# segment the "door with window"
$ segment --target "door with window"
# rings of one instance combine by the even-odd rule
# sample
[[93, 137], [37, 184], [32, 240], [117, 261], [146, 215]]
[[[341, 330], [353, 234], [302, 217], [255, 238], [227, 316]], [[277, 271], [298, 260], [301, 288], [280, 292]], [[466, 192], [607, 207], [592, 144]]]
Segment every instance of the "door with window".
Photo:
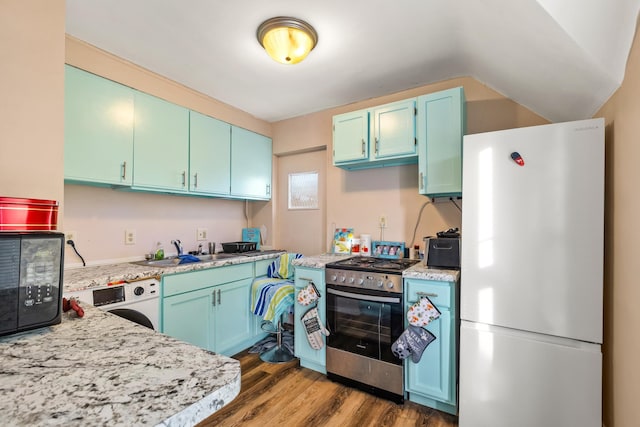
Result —
[[[326, 221], [325, 190], [326, 149], [318, 151], [279, 156], [277, 160], [278, 164], [278, 194], [277, 207], [278, 217], [277, 246], [292, 252], [299, 252], [306, 256], [317, 255], [325, 252]], [[313, 185], [314, 179], [317, 184], [316, 201], [313, 200]], [[294, 184], [294, 195], [290, 194], [290, 183]]]

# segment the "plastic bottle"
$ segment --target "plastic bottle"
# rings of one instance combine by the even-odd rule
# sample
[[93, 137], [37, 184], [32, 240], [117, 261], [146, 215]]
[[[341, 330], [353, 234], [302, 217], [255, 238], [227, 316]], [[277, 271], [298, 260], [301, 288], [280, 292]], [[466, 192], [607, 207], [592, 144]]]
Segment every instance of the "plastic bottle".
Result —
[[161, 242], [157, 242], [157, 245], [155, 254], [155, 258], [156, 260], [160, 260], [164, 259], [164, 250], [162, 246]]

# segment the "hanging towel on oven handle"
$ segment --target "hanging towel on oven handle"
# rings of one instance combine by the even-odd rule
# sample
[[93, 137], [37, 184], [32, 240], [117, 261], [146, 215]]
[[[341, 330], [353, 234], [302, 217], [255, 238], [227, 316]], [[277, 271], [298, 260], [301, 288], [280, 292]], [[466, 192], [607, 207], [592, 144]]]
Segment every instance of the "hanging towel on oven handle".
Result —
[[313, 282], [309, 280], [309, 284], [307, 286], [300, 289], [297, 295], [297, 299], [298, 303], [304, 306], [308, 306], [312, 304], [317, 302], [320, 297], [320, 293]]
[[410, 325], [392, 345], [391, 348], [393, 354], [400, 359], [405, 359], [411, 356], [411, 360], [415, 363], [419, 362], [426, 347], [437, 338], [429, 331], [421, 327]]
[[421, 327], [427, 326], [430, 322], [440, 317], [441, 313], [432, 301], [425, 295], [420, 295], [419, 299], [407, 310], [407, 320], [410, 325]]
[[317, 306], [314, 306], [308, 310], [301, 316], [301, 320], [304, 327], [310, 345], [313, 349], [318, 350], [324, 346], [322, 335], [328, 336], [330, 333], [322, 323]]

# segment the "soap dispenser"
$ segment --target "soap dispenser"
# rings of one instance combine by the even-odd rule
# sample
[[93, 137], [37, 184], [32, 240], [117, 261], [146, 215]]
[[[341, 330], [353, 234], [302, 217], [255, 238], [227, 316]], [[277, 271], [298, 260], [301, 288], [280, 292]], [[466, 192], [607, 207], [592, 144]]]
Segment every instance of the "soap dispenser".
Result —
[[161, 242], [157, 242], [157, 245], [155, 253], [155, 258], [156, 260], [160, 260], [164, 259], [164, 250], [162, 245]]

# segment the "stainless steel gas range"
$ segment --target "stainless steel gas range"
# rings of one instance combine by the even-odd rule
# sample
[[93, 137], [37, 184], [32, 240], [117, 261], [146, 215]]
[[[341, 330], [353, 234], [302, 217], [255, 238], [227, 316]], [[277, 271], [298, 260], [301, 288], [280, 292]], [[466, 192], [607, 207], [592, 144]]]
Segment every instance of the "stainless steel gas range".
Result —
[[326, 365], [328, 378], [397, 402], [403, 402], [403, 362], [392, 354], [391, 346], [404, 331], [403, 288], [402, 272], [419, 261], [406, 259], [387, 259], [371, 257], [353, 257], [325, 265], [327, 292], [327, 323], [331, 332], [327, 339]]

